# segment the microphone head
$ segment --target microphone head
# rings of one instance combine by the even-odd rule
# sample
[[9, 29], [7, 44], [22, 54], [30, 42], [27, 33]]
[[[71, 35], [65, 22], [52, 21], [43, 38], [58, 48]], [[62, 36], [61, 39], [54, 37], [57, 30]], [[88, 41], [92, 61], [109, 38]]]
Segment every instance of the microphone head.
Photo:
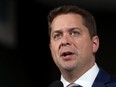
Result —
[[59, 80], [57, 80], [55, 81], [48, 86], [49, 87], [63, 87], [63, 83]]

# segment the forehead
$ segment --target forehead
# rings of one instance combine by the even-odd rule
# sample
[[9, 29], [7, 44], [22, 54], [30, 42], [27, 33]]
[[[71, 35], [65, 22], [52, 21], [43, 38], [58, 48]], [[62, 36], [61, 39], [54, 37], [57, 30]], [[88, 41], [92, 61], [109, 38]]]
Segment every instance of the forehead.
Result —
[[51, 24], [51, 28], [54, 29], [66, 28], [70, 28], [75, 27], [83, 26], [83, 20], [81, 15], [72, 13], [67, 13], [69, 14], [62, 14], [55, 17]]
[[57, 16], [53, 19], [52, 24], [57, 21], [69, 20], [69, 18], [71, 22], [71, 18], [74, 22], [74, 20], [78, 20], [82, 21], [82, 16], [78, 14], [74, 13], [70, 13], [66, 14], [62, 14]]

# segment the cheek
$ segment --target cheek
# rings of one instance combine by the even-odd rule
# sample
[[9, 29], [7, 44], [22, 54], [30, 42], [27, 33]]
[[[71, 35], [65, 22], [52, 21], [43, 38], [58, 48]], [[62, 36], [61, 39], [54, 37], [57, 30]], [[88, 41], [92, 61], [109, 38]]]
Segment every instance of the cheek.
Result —
[[50, 50], [53, 57], [54, 51], [54, 50], [52, 46], [50, 46]]
[[82, 55], [83, 56], [87, 56], [92, 54], [92, 49], [93, 51], [92, 47], [92, 44], [91, 43], [83, 42], [83, 44], [81, 44], [80, 43], [79, 50]]
[[55, 45], [51, 45], [50, 47], [51, 53], [53, 58], [55, 58], [57, 53], [56, 54], [57, 50], [57, 49]]
[[56, 46], [51, 46], [53, 47], [50, 47], [52, 57], [53, 61], [57, 64], [55, 65], [58, 65], [58, 55]]

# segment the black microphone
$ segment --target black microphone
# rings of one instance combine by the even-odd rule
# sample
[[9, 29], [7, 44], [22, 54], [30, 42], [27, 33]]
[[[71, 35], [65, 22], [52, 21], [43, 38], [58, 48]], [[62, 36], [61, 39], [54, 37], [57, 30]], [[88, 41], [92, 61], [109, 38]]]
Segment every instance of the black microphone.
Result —
[[63, 87], [63, 83], [59, 80], [57, 80], [55, 81], [48, 86], [49, 87]]

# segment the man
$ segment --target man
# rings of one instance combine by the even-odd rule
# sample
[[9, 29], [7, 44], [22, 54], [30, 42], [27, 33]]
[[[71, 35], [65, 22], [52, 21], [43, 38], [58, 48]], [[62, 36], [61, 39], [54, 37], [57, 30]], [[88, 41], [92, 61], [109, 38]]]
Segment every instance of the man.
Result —
[[[59, 69], [61, 73], [61, 80], [60, 78], [61, 83], [61, 87], [68, 87], [68, 85], [74, 83], [80, 85], [80, 87], [116, 87], [116, 79], [112, 77], [105, 71], [99, 67], [98, 66], [95, 60], [95, 54], [97, 51], [99, 47], [99, 38], [97, 34], [97, 32], [95, 20], [91, 13], [79, 7], [71, 5], [66, 5], [68, 6], [61, 6], [52, 10], [49, 14], [48, 17], [49, 32], [50, 38], [50, 44], [49, 44], [52, 56], [55, 63]], [[60, 87], [58, 82], [56, 82], [52, 84], [48, 87]]]

